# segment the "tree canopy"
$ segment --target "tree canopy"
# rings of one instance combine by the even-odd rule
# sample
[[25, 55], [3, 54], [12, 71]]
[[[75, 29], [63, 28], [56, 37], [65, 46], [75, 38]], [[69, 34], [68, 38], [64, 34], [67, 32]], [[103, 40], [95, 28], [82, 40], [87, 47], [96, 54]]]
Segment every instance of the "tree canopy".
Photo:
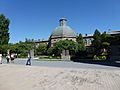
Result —
[[10, 20], [7, 18], [2, 14], [0, 16], [0, 45], [8, 44], [9, 40], [9, 31], [8, 33], [9, 29]]
[[[71, 40], [60, 40], [60, 41], [55, 43], [54, 48], [55, 51], [57, 51], [56, 53], [58, 52], [59, 55], [62, 52], [62, 50], [69, 50], [71, 54], [72, 52], [74, 52], [76, 48], [76, 45], [74, 41]], [[59, 52], [58, 51], [59, 51]]]
[[76, 38], [77, 43], [76, 46], [76, 50], [78, 53], [82, 51], [85, 51], [86, 48], [85, 45], [81, 32]]
[[36, 46], [36, 51], [37, 53], [35, 54], [40, 55], [45, 55], [47, 51], [47, 44], [39, 44], [37, 48]]
[[94, 47], [94, 54], [99, 55], [101, 54], [101, 50], [104, 49], [106, 49], [109, 53], [110, 39], [111, 36], [105, 32], [102, 33], [102, 34], [96, 29], [93, 36], [94, 39], [92, 44]]

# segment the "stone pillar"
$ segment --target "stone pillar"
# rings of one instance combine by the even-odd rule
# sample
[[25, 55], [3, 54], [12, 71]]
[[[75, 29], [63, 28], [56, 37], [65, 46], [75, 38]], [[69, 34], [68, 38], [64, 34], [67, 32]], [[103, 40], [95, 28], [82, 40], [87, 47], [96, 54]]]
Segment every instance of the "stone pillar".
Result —
[[30, 50], [30, 55], [33, 60], [34, 56], [34, 49]]
[[68, 60], [69, 62], [70, 59], [69, 50], [63, 50], [61, 54], [61, 59], [64, 60]]
[[8, 48], [7, 52], [8, 56], [10, 54], [10, 50]]

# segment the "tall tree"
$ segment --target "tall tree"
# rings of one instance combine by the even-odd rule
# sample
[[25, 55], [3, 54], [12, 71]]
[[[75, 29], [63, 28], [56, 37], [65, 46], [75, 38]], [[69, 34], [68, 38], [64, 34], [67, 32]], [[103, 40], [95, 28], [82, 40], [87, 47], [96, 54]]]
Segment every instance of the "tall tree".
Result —
[[85, 44], [83, 39], [82, 34], [79, 34], [76, 38], [76, 42], [77, 40], [76, 45], [76, 51], [75, 56], [78, 58], [84, 58], [86, 55], [86, 49]]
[[10, 20], [7, 18], [2, 14], [0, 16], [0, 45], [8, 44], [9, 40], [9, 31], [8, 33], [9, 29]]
[[85, 45], [82, 35], [83, 34], [78, 34], [80, 35], [76, 37], [77, 44], [76, 47], [77, 52], [85, 51], [86, 48]]
[[99, 52], [101, 45], [101, 33], [96, 29], [94, 33], [93, 38], [94, 38], [93, 43], [92, 43], [95, 49], [95, 53]]
[[[96, 29], [93, 36], [94, 39], [92, 44], [93, 44], [95, 52], [94, 50], [94, 54], [97, 55], [106, 55], [107, 56], [109, 54], [110, 48], [109, 49], [110, 43], [110, 37], [112, 37], [105, 32], [102, 33], [102, 34]], [[104, 54], [102, 53], [107, 52]]]
[[83, 44], [84, 43], [83, 38], [81, 33], [76, 37], [76, 41], [80, 44]]
[[110, 39], [111, 37], [111, 35], [110, 35], [105, 32], [104, 31], [101, 35], [101, 38], [102, 48], [106, 48], [104, 47], [108, 48], [105, 46], [109, 46], [111, 41]]

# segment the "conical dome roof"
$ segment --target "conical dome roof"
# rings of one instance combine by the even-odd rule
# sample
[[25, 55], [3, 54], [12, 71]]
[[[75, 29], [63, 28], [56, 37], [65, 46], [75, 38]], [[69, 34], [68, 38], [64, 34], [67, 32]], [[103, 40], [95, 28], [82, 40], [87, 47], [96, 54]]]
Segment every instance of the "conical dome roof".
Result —
[[51, 37], [51, 38], [62, 37], [76, 37], [76, 33], [72, 30], [73, 29], [68, 26], [67, 25], [67, 20], [64, 18], [62, 18], [58, 21], [60, 22], [60, 26], [56, 27], [54, 31], [52, 32]]

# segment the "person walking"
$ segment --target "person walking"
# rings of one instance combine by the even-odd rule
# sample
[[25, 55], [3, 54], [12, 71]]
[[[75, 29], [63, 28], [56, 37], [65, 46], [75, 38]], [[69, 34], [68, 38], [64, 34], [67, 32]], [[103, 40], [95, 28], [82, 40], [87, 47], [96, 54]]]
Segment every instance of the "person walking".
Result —
[[10, 57], [10, 55], [7, 55], [6, 57], [7, 63], [9, 63]]
[[0, 64], [2, 64], [2, 54], [0, 54]]
[[31, 53], [29, 51], [28, 55], [28, 59], [26, 63], [26, 65], [32, 66], [31, 65]]
[[14, 54], [11, 54], [11, 62], [14, 63], [14, 58], [15, 60]]

